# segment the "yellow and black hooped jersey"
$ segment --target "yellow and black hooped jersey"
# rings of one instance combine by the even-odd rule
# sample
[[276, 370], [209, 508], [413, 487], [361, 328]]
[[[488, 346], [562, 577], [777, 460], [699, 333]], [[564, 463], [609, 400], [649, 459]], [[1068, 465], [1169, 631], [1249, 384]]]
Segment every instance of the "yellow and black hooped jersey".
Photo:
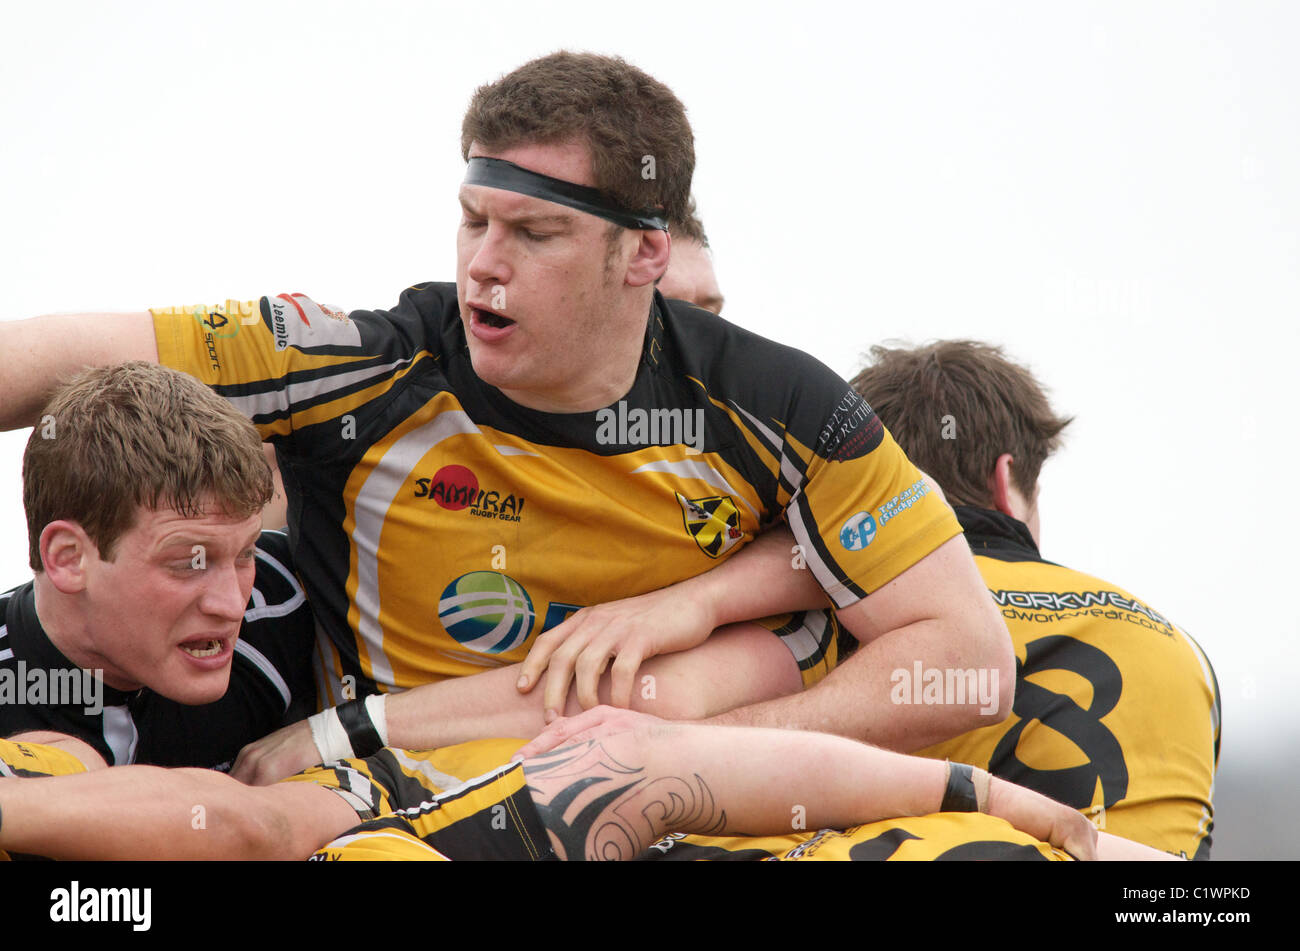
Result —
[[[245, 304], [154, 311], [161, 362], [195, 375], [249, 416], [276, 448], [286, 485], [294, 558], [321, 627], [322, 701], [417, 684], [523, 660], [535, 636], [584, 606], [644, 593], [700, 574], [784, 517], [800, 544], [791, 561], [807, 564], [837, 607], [850, 606], [961, 531], [945, 502], [935, 497], [867, 405], [836, 375], [806, 354], [767, 341], [684, 303], [655, 296], [636, 382], [623, 399], [594, 413], [552, 414], [522, 408], [479, 379], [472, 368], [453, 285], [428, 283], [407, 289], [393, 310], [341, 312], [292, 293]], [[837, 646], [826, 614], [776, 620], [809, 682], [833, 666]]]
[[[0, 739], [0, 780], [18, 778], [44, 777], [69, 775], [88, 771], [75, 755], [59, 748], [47, 745]], [[0, 861], [9, 861], [12, 855], [0, 849]], [[11, 858], [36, 858], [15, 852]]]
[[[1086, 812], [1104, 830], [1167, 852], [1208, 859], [1213, 822], [1212, 794], [1220, 734], [1220, 698], [1211, 665], [1197, 644], [1164, 616], [1119, 587], [1042, 560], [1026, 526], [997, 512], [957, 507], [981, 573], [1008, 625], [1017, 657], [1017, 681], [1013, 711], [1006, 720], [918, 752], [984, 767], [995, 774]], [[946, 685], [909, 683], [909, 702], [927, 702], [927, 689], [937, 698]]]

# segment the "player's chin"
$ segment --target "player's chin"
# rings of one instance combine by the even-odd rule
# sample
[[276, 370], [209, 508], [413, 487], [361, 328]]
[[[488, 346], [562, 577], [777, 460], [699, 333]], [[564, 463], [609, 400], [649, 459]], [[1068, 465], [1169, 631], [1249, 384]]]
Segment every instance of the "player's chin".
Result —
[[518, 376], [519, 360], [486, 346], [476, 346], [476, 343], [471, 343], [469, 348], [471, 361], [475, 373], [483, 382], [500, 389], [510, 389]]
[[177, 703], [194, 706], [213, 703], [221, 699], [228, 690], [231, 672], [231, 663], [228, 657], [224, 666], [206, 670], [196, 670], [190, 665], [182, 663], [172, 670], [165, 679], [161, 678], [147, 685], [155, 692]]

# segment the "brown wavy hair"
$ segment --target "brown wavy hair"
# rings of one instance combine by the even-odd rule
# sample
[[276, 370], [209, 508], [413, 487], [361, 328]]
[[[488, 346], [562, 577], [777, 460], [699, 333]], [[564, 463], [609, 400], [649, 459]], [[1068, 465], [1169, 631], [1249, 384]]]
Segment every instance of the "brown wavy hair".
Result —
[[1034, 497], [1042, 464], [1061, 444], [1060, 434], [1073, 418], [1056, 416], [1042, 388], [1030, 371], [1008, 359], [999, 347], [968, 340], [947, 340], [912, 349], [871, 348], [869, 364], [852, 379], [852, 386], [869, 403], [914, 464], [938, 481], [952, 504], [992, 507], [989, 479], [1001, 454], [1009, 452], [1013, 456], [1012, 477], [1017, 488], [1028, 500]]
[[41, 572], [40, 535], [47, 524], [62, 518], [80, 523], [104, 560], [111, 561], [115, 543], [134, 526], [139, 508], [171, 507], [185, 517], [197, 517], [215, 503], [229, 515], [244, 519], [260, 511], [272, 496], [272, 480], [257, 431], [250, 421], [196, 379], [164, 367], [138, 361], [84, 371], [59, 390], [46, 407], [28, 441], [23, 460], [23, 497], [29, 536], [29, 562], [34, 571]]

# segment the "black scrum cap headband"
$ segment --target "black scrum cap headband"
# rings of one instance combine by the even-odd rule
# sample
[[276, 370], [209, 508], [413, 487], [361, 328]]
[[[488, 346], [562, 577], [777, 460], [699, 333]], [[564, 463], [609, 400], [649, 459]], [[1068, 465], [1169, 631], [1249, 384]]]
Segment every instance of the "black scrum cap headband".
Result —
[[528, 170], [505, 160], [483, 157], [475, 157], [468, 160], [465, 184], [508, 190], [567, 206], [602, 218], [626, 228], [645, 230], [668, 230], [668, 224], [664, 218], [653, 212], [635, 212], [618, 207], [598, 189], [573, 183]]

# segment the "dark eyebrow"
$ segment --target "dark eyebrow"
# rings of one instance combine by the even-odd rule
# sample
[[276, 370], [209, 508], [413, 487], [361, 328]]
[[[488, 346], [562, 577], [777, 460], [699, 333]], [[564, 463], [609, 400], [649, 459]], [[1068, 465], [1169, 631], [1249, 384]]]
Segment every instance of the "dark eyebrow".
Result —
[[[533, 224], [570, 225], [575, 218], [574, 214], [557, 213], [551, 214], [536, 213], [513, 216], [507, 215], [498, 216], [503, 220], [514, 226]], [[474, 216], [481, 216], [482, 212], [470, 206], [465, 195], [461, 193], [458, 197], [463, 210], [467, 213]]]

